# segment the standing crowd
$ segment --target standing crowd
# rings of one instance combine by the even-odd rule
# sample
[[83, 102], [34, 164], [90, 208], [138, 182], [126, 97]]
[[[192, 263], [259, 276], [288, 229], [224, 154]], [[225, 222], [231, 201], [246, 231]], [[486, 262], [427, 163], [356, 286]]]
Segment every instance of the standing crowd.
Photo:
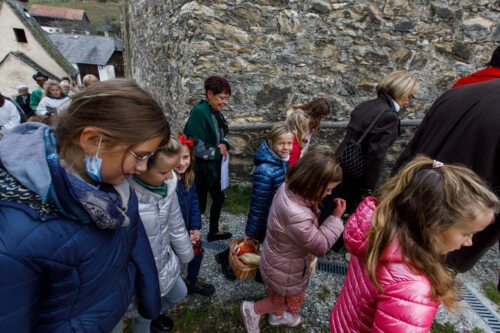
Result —
[[[33, 76], [39, 87], [29, 93], [26, 85], [18, 86], [19, 95], [13, 101], [0, 94], [0, 282], [0, 327], [6, 332], [123, 332], [123, 318], [130, 319], [132, 332], [171, 332], [175, 323], [164, 314], [189, 294], [214, 295], [215, 287], [199, 276], [204, 253], [200, 230], [210, 194], [208, 242], [232, 238], [231, 233], [220, 230], [219, 221], [224, 201], [224, 166], [230, 157], [229, 127], [222, 111], [228, 106], [232, 91], [227, 79], [211, 75], [204, 83], [205, 97], [192, 109], [183, 131], [172, 131], [160, 105], [135, 82], [121, 79], [98, 82], [92, 77], [85, 78], [86, 86], [77, 92], [68, 80], [53, 81], [40, 71]], [[440, 304], [453, 309], [457, 302], [456, 273], [469, 270], [490, 247], [499, 242], [500, 146], [500, 117], [496, 111], [500, 106], [500, 47], [495, 50], [487, 69], [462, 79], [435, 101], [395, 166], [389, 181], [378, 185], [388, 150], [399, 136], [399, 111], [407, 106], [420, 87], [416, 78], [404, 71], [391, 72], [377, 85], [376, 97], [357, 106], [352, 113], [343, 142], [334, 150], [309, 147], [324, 118], [331, 112], [327, 100], [322, 98], [291, 106], [281, 121], [274, 124], [255, 153], [251, 199], [243, 243], [248, 245], [260, 243], [260, 263], [255, 279], [267, 287], [266, 298], [241, 303], [242, 321], [247, 332], [259, 332], [260, 320], [265, 314], [270, 325], [295, 327], [301, 323], [301, 305], [318, 257], [344, 246], [351, 255], [346, 280], [330, 315], [331, 332], [428, 332]], [[227, 278], [235, 278], [228, 262], [229, 249], [215, 256]]]

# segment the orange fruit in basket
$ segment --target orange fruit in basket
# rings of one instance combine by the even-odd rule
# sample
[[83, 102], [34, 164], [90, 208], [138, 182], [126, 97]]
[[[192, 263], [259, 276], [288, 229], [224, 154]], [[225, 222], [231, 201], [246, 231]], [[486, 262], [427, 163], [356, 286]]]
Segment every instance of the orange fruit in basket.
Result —
[[247, 245], [243, 243], [244, 244], [239, 245], [239, 248], [237, 252], [237, 255], [240, 256], [243, 254], [248, 253], [254, 253], [255, 251], [255, 247], [251, 244]]

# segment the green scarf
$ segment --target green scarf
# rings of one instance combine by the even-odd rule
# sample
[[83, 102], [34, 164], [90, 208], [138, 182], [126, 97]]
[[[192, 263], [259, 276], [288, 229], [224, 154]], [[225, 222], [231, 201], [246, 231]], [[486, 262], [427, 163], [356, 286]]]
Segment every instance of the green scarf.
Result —
[[152, 186], [146, 183], [140, 179], [138, 177], [134, 176], [134, 180], [143, 187], [148, 190], [154, 193], [163, 196], [161, 197], [166, 197], [168, 194], [168, 189], [167, 184], [163, 183], [161, 185], [157, 186]]

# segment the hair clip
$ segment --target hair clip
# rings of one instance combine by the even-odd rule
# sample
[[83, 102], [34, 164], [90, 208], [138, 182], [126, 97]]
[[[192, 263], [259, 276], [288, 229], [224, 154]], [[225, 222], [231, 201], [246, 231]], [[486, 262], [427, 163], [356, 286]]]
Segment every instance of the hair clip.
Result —
[[439, 168], [443, 166], [444, 164], [442, 162], [435, 160], [433, 160], [433, 162], [432, 167], [435, 168]]
[[184, 136], [183, 135], [179, 135], [178, 138], [181, 143], [187, 145], [191, 148], [193, 147], [194, 143], [195, 142], [191, 139], [188, 139]]

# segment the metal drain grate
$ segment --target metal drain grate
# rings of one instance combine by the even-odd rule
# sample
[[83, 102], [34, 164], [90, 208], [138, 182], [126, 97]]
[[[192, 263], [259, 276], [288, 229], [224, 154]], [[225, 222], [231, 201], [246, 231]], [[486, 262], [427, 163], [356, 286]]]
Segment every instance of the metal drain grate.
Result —
[[204, 240], [202, 242], [205, 249], [211, 251], [209, 252], [213, 252], [218, 253], [227, 249], [228, 249], [229, 245], [230, 244], [226, 241], [216, 241], [208, 242]]
[[484, 320], [489, 327], [494, 331], [492, 332], [500, 333], [500, 316], [494, 312], [493, 312], [477, 297], [475, 292], [471, 289], [465, 285], [462, 288], [462, 297], [477, 314], [480, 318]]
[[320, 271], [332, 274], [338, 276], [342, 277], [346, 276], [348, 267], [344, 264], [320, 259], [317, 266], [318, 271]]

